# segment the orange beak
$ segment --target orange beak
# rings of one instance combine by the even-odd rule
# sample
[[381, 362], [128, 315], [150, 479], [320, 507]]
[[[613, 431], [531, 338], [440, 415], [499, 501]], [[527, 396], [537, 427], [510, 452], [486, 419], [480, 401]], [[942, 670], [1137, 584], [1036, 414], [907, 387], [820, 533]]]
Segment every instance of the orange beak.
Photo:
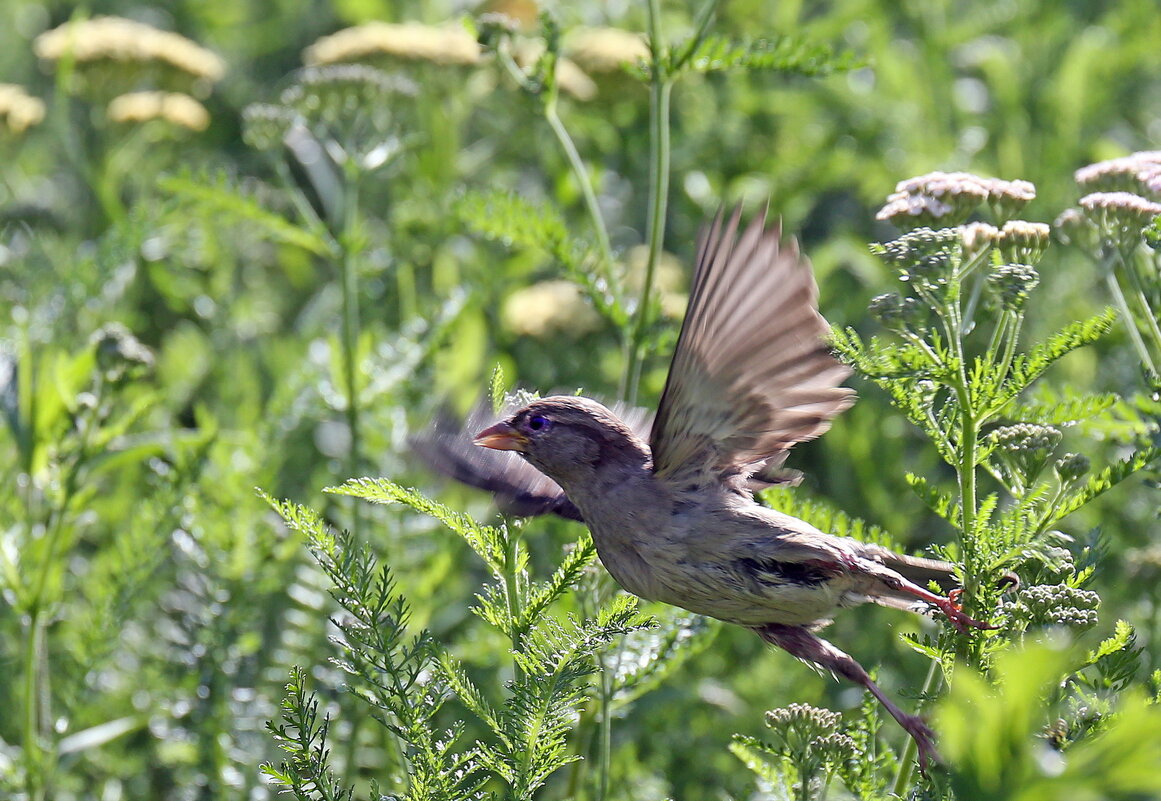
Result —
[[483, 430], [474, 437], [474, 444], [483, 447], [499, 450], [507, 450], [523, 452], [529, 443], [529, 439], [506, 422], [500, 422]]

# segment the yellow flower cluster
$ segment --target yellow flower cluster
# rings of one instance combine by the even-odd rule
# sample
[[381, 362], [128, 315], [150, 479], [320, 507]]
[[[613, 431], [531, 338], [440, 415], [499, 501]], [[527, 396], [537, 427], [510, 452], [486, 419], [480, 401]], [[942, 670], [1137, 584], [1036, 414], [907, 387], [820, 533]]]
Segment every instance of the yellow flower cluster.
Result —
[[515, 334], [543, 338], [558, 334], [577, 336], [593, 331], [600, 326], [600, 316], [585, 299], [576, 284], [565, 280], [551, 280], [538, 283], [516, 291], [504, 303], [502, 317], [507, 328]]
[[123, 123], [142, 123], [158, 119], [195, 131], [202, 131], [208, 127], [210, 120], [209, 114], [202, 104], [188, 95], [182, 93], [154, 91], [141, 91], [118, 96], [109, 103], [107, 111], [108, 117], [112, 122]]
[[304, 62], [309, 65], [318, 65], [366, 61], [384, 57], [414, 61], [426, 61], [444, 65], [475, 65], [481, 58], [480, 47], [474, 38], [463, 29], [454, 27], [436, 27], [413, 22], [401, 23], [372, 22], [342, 30], [318, 40], [304, 51]]
[[28, 95], [21, 86], [12, 84], [0, 83], [0, 118], [5, 124], [9, 131], [19, 134], [41, 122], [45, 115], [45, 103], [38, 98]]
[[591, 73], [613, 73], [622, 71], [624, 65], [632, 65], [650, 58], [650, 51], [644, 40], [638, 35], [619, 29], [606, 27], [579, 30], [568, 35], [565, 44], [566, 54], [583, 69]]
[[159, 62], [167, 64], [197, 79], [216, 83], [225, 73], [225, 62], [215, 54], [178, 34], [161, 30], [139, 22], [119, 17], [104, 16], [86, 20], [66, 23], [37, 37], [34, 46], [36, 54], [43, 59], [55, 62], [70, 56], [79, 63], [103, 61], [128, 62]]

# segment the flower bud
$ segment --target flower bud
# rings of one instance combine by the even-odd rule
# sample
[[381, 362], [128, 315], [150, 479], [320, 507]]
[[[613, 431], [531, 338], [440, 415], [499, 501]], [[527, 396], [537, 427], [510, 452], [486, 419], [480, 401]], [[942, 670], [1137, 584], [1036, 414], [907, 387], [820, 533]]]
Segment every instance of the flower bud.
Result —
[[1027, 264], [1012, 263], [998, 266], [987, 276], [987, 284], [994, 294], [1001, 308], [1006, 311], [1019, 312], [1026, 302], [1029, 294], [1038, 284], [1039, 278], [1035, 269]]
[[1090, 468], [1090, 461], [1086, 456], [1076, 453], [1067, 453], [1055, 463], [1055, 471], [1062, 482], [1069, 482], [1077, 480], [1089, 472]]
[[1012, 220], [1004, 224], [997, 242], [1001, 255], [1006, 261], [1033, 264], [1038, 263], [1049, 241], [1050, 229], [1047, 224], [1020, 220]]

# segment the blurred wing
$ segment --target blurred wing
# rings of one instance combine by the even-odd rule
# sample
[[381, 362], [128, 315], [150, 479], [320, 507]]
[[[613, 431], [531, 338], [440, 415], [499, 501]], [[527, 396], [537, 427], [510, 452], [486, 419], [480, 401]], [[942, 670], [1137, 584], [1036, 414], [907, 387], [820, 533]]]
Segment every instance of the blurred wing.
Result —
[[777, 470], [794, 444], [817, 437], [829, 427], [830, 420], [853, 402], [853, 390], [838, 385], [851, 372], [831, 355], [824, 341], [829, 328], [817, 309], [817, 289], [808, 263], [792, 240], [781, 242], [780, 225], [766, 227], [763, 213], [738, 236], [740, 207], [724, 225], [721, 211], [701, 238], [689, 304], [650, 438], [655, 472], [660, 478], [683, 484], [755, 478]]
[[[413, 436], [408, 440], [412, 450], [432, 469], [463, 484], [491, 492], [500, 511], [509, 516], [526, 517], [553, 514], [581, 522], [583, 517], [558, 484], [529, 464], [515, 452], [494, 450], [473, 445], [473, 434], [511, 413], [516, 406], [493, 413], [490, 402], [477, 405], [462, 424], [448, 415], [442, 415], [431, 423], [425, 432]], [[611, 409], [644, 440], [651, 421], [646, 410], [615, 403]]]

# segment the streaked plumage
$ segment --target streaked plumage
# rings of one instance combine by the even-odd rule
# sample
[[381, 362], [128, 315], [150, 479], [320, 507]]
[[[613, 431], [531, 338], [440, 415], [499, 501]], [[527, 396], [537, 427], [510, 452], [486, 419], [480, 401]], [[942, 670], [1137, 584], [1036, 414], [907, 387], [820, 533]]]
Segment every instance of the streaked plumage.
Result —
[[[794, 444], [818, 437], [853, 400], [853, 391], [838, 385], [850, 374], [825, 348], [826, 324], [817, 309], [817, 290], [808, 264], [794, 243], [782, 241], [779, 227], [757, 218], [739, 235], [740, 211], [724, 221], [720, 213], [702, 237], [687, 313], [658, 410], [646, 442], [647, 416], [634, 412], [627, 423], [600, 403], [583, 397], [553, 396], [533, 401], [478, 434], [474, 443], [492, 449], [468, 456], [464, 439], [442, 433], [417, 444], [435, 466], [460, 480], [493, 491], [510, 509], [529, 514], [553, 512], [584, 521], [590, 528], [602, 563], [626, 591], [753, 629], [767, 641], [867, 688], [917, 741], [923, 763], [935, 756], [932, 734], [920, 718], [906, 714], [887, 698], [855, 660], [814, 634], [838, 609], [869, 601], [906, 609], [929, 603], [942, 610], [958, 628], [983, 627], [945, 598], [924, 589], [930, 580], [954, 587], [952, 565], [898, 554], [820, 531], [805, 522], [755, 503], [753, 489], [780, 479], [783, 461]], [[512, 461], [515, 452], [528, 463]]]

